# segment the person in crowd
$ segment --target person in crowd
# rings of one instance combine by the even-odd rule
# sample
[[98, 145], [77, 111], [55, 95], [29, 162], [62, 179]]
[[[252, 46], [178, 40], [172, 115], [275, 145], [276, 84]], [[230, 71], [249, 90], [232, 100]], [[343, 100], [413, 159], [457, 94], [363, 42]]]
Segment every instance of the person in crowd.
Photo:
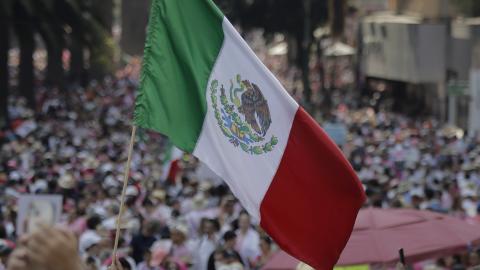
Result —
[[192, 243], [188, 241], [188, 229], [185, 225], [181, 224], [176, 224], [170, 231], [170, 236], [172, 244], [170, 251], [171, 257], [177, 260], [182, 262], [187, 265], [192, 265], [193, 261], [193, 250]]
[[[16, 237], [17, 197], [22, 194], [60, 194], [64, 196], [63, 212], [60, 222], [79, 237], [78, 248], [80, 261], [88, 262], [96, 269], [111, 257], [111, 247], [122, 187], [123, 172], [135, 98], [141, 61], [136, 60], [104, 80], [91, 82], [84, 86], [68, 85], [68, 97], [61, 91], [40, 85], [36, 90], [38, 105], [35, 111], [29, 108], [24, 98], [12, 94], [8, 100], [11, 125], [0, 132], [0, 196], [1, 238], [15, 242], [16, 247], [8, 257], [14, 268], [25, 255], [27, 247]], [[368, 198], [365, 206], [388, 208], [414, 208], [441, 212], [476, 223], [480, 222], [479, 208], [480, 204], [480, 137], [442, 124], [427, 116], [410, 117], [354, 100], [349, 103], [340, 95], [332, 101], [332, 111], [319, 113], [320, 119], [329, 119], [333, 114], [336, 124], [345, 125], [347, 133], [340, 147], [352, 164], [364, 186]], [[132, 157], [131, 172], [128, 179], [128, 196], [124, 217], [129, 226], [122, 226], [119, 259], [133, 257], [136, 263], [145, 265], [154, 242], [161, 240], [170, 241], [172, 254], [164, 257], [151, 253], [162, 262], [148, 267], [165, 267], [166, 261], [170, 266], [186, 264], [193, 270], [207, 270], [209, 257], [222, 240], [218, 237], [233, 229], [237, 236], [236, 246], [225, 252], [223, 244], [216, 256], [219, 262], [235, 260], [234, 251], [239, 252], [245, 267], [258, 268], [269, 259], [275, 250], [275, 243], [259, 238], [262, 232], [245, 212], [241, 212], [241, 206], [224, 183], [202, 163], [189, 154], [182, 156], [176, 178], [167, 180], [171, 143], [163, 135], [139, 129]], [[298, 83], [300, 73], [283, 62], [265, 55], [264, 59], [292, 93], [297, 100], [301, 100], [302, 90]], [[456, 264], [471, 267], [477, 262], [473, 254], [471, 260], [462, 258]], [[446, 256], [444, 269], [453, 269], [453, 259]], [[160, 223], [160, 227], [153, 229], [149, 224], [153, 221]]]
[[99, 244], [102, 238], [99, 234], [98, 232], [98, 228], [101, 222], [101, 218], [97, 215], [92, 215], [94, 216], [89, 217], [86, 222], [87, 228], [80, 236], [79, 241], [79, 249], [81, 253], [82, 254], [86, 254], [88, 249], [92, 249], [94, 245], [95, 245]]
[[87, 235], [83, 238], [82, 247], [84, 251], [82, 257], [83, 261], [89, 268], [90, 269], [99, 269], [101, 265], [100, 255], [102, 238], [99, 236], [95, 234], [90, 234], [88, 235]]
[[237, 239], [236, 250], [238, 250], [243, 259], [244, 265], [249, 265], [251, 261], [255, 260], [260, 254], [259, 246], [260, 244], [260, 240], [259, 233], [252, 227], [250, 215], [246, 211], [242, 211], [239, 216], [238, 221], [238, 230], [236, 231]]
[[201, 234], [194, 244], [194, 247], [196, 251], [195, 255], [195, 259], [194, 266], [196, 270], [206, 270], [208, 266], [209, 259], [212, 253], [216, 248], [218, 244], [219, 240], [217, 234], [219, 230], [219, 225], [216, 220], [208, 219], [203, 219], [202, 223], [203, 225], [201, 229]]
[[218, 219], [218, 220], [220, 224], [221, 232], [223, 233], [231, 229], [230, 224], [236, 219], [235, 206], [235, 199], [232, 195], [228, 195], [222, 198], [219, 208]]
[[146, 252], [151, 248], [153, 244], [157, 239], [156, 235], [159, 229], [159, 223], [155, 221], [151, 220], [146, 220], [143, 225], [142, 231], [138, 235], [134, 235], [130, 243], [132, 258], [138, 263], [142, 261], [144, 257]]
[[273, 243], [271, 238], [267, 236], [264, 236], [260, 238], [260, 242], [259, 246], [260, 250], [260, 255], [259, 255], [252, 261], [250, 261], [251, 268], [256, 270], [260, 269], [270, 260], [274, 253], [272, 245]]
[[137, 270], [160, 270], [162, 269], [158, 266], [154, 266], [154, 263], [152, 263], [152, 254], [151, 250], [147, 250], [144, 255], [143, 261], [137, 265]]
[[226, 231], [223, 236], [223, 245], [216, 249], [210, 256], [208, 262], [208, 270], [218, 270], [221, 266], [230, 265], [235, 265], [239, 264], [242, 265], [242, 270], [244, 265], [240, 255], [235, 249], [237, 242], [237, 234], [233, 231]]
[[0, 270], [5, 270], [6, 264], [8, 262], [10, 255], [13, 251], [15, 248], [15, 243], [9, 240], [0, 238]]

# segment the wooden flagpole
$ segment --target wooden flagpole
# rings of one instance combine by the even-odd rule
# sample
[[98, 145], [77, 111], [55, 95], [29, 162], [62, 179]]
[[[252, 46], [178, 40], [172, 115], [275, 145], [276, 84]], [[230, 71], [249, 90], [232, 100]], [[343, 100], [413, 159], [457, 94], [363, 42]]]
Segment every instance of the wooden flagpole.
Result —
[[123, 214], [125, 202], [125, 195], [129, 177], [130, 170], [131, 160], [135, 138], [136, 131], [137, 127], [133, 124], [131, 135], [126, 165], [124, 173], [123, 185], [120, 202], [120, 207], [116, 222], [116, 227], [115, 240], [114, 244], [112, 257], [113, 261], [112, 264], [115, 262], [117, 255], [118, 244], [120, 235], [120, 224], [121, 218]]

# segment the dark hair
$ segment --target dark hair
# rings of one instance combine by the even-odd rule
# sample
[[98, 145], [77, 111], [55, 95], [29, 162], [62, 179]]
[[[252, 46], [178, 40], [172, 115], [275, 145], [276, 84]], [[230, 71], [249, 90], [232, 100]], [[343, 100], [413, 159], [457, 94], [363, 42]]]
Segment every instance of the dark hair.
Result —
[[222, 254], [224, 258], [229, 259], [238, 259], [238, 258], [235, 253], [231, 250], [223, 250]]
[[271, 238], [268, 236], [262, 236], [261, 239], [262, 240], [266, 242], [269, 246], [272, 245], [272, 241], [273, 242]]
[[147, 198], [145, 198], [142, 203], [142, 206], [146, 207], [147, 206], [154, 206], [154, 204], [151, 199]]
[[86, 222], [87, 228], [91, 230], [95, 230], [97, 227], [101, 222], [101, 218], [97, 215], [92, 215], [94, 216], [89, 217]]
[[155, 220], [149, 220], [145, 222], [143, 229], [145, 229], [149, 234], [153, 234], [157, 233], [160, 229], [160, 227], [161, 227], [159, 222]]
[[95, 262], [95, 258], [91, 256], [89, 256], [88, 258], [87, 256], [86, 263], [87, 265], [92, 264], [96, 263]]
[[221, 226], [219, 220], [215, 218], [213, 219], [209, 219], [209, 221], [213, 224], [215, 231], [218, 231], [216, 232], [220, 231]]
[[7, 233], [6, 229], [4, 225], [0, 225], [0, 238], [2, 239], [6, 239], [7, 237]]
[[242, 209], [239, 214], [239, 216], [244, 215], [246, 215], [250, 217], [249, 213], [244, 209]]
[[119, 261], [124, 270], [131, 270], [131, 266], [129, 262], [123, 257], [118, 259], [120, 260]]
[[184, 185], [188, 185], [186, 184], [190, 183], [190, 178], [187, 176], [182, 176], [181, 181], [181, 183]]
[[228, 241], [236, 238], [237, 236], [235, 232], [233, 231], [227, 231], [223, 236], [223, 240], [226, 241]]

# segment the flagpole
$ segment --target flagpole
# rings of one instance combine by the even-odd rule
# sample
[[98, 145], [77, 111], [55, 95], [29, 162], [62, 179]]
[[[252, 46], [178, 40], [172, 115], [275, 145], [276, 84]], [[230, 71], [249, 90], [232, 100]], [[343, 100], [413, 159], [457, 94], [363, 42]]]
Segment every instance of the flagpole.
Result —
[[123, 214], [125, 201], [125, 195], [129, 177], [130, 170], [131, 160], [135, 139], [135, 135], [137, 127], [137, 126], [133, 125], [131, 135], [126, 165], [124, 172], [123, 185], [120, 202], [120, 207], [116, 222], [116, 229], [114, 246], [113, 250], [112, 259], [113, 259], [112, 263], [113, 265], [116, 259], [119, 239], [120, 235], [120, 224], [121, 218]]

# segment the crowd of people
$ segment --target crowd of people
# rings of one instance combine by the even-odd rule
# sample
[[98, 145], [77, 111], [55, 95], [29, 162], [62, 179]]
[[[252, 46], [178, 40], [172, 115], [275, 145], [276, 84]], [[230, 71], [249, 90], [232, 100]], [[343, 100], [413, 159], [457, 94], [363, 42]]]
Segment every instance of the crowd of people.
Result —
[[[6, 253], [12, 250], [12, 243], [18, 240], [16, 221], [18, 197], [22, 194], [63, 194], [63, 213], [59, 225], [77, 235], [79, 253], [87, 269], [106, 269], [112, 262], [112, 251], [126, 156], [126, 150], [129, 139], [135, 91], [137, 83], [139, 64], [133, 63], [117, 73], [115, 77], [98, 83], [93, 82], [86, 88], [72, 87], [67, 101], [59, 90], [38, 88], [36, 113], [27, 108], [23, 98], [11, 97], [9, 110], [13, 126], [1, 133], [0, 178], [2, 186], [0, 239], [5, 239]], [[169, 169], [168, 159], [171, 149], [167, 139], [158, 134], [140, 130], [134, 148], [128, 186], [126, 190], [126, 209], [120, 222], [121, 234], [118, 253], [124, 269], [259, 269], [274, 253], [274, 243], [258, 226], [258, 221], [252, 220], [229, 191], [228, 187], [203, 164], [190, 155], [184, 155], [180, 162], [180, 171], [172, 178], [164, 171]]]
[[351, 138], [350, 142], [344, 149], [352, 165], [365, 186], [370, 205], [377, 207], [397, 208], [408, 207], [445, 213], [462, 218], [470, 218], [474, 223], [480, 209], [478, 198], [480, 179], [480, 153], [479, 138], [475, 136], [469, 136], [460, 129], [443, 125], [433, 120], [421, 121], [384, 112], [375, 113], [370, 109], [348, 115], [342, 113], [338, 114], [348, 125]]
[[[16, 246], [25, 246], [17, 232], [16, 219], [18, 214], [17, 201], [20, 194], [61, 194], [63, 198], [63, 211], [59, 226], [70, 232], [58, 237], [66, 242], [73, 234], [78, 241], [79, 259], [86, 269], [107, 269], [115, 260], [112, 256], [114, 237], [135, 96], [140, 63], [134, 61], [112, 77], [100, 82], [91, 82], [87, 87], [71, 86], [67, 95], [57, 89], [37, 88], [37, 109], [28, 109], [24, 100], [13, 95], [9, 102], [9, 112], [12, 120], [11, 127], [1, 131], [0, 172], [0, 269], [5, 268], [7, 259]], [[173, 176], [166, 173], [171, 148], [167, 138], [141, 129], [136, 139], [126, 194], [126, 209], [120, 221], [121, 233], [118, 255], [122, 269], [154, 270], [167, 269], [260, 269], [278, 249], [273, 241], [243, 209], [224, 183], [203, 164], [190, 155], [184, 154], [180, 161], [180, 171]], [[335, 121], [346, 125], [348, 132], [347, 140], [341, 147], [362, 181], [368, 196], [367, 206], [390, 208], [409, 207], [436, 211], [479, 222], [480, 151], [479, 138], [465, 134], [461, 130], [447, 127], [431, 119], [413, 119], [384, 111], [376, 112], [369, 108], [354, 111], [339, 103], [334, 113]], [[296, 72], [284, 70], [279, 76], [282, 81], [297, 80]], [[15, 258], [22, 258], [28, 251], [17, 251]], [[444, 268], [451, 267], [449, 260], [444, 260]], [[20, 265], [13, 269], [35, 269]], [[467, 260], [463, 260], [464, 266], [473, 265]], [[298, 101], [302, 96], [295, 92], [294, 95]]]

